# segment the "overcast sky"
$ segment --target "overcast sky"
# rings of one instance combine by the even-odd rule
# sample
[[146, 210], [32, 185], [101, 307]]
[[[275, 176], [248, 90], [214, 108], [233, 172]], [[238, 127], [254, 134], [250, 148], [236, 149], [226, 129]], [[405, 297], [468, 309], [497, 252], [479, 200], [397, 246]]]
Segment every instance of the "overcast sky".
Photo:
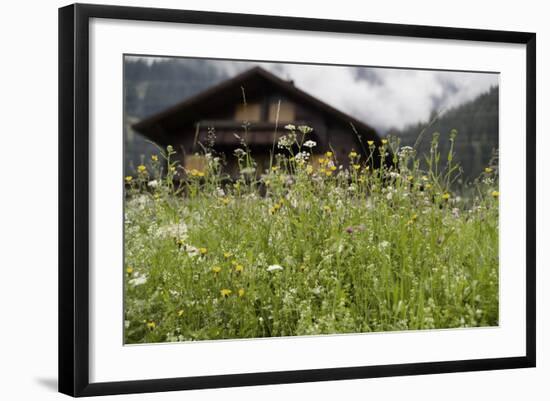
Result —
[[432, 110], [444, 110], [465, 102], [488, 90], [492, 86], [498, 86], [499, 75], [494, 73], [436, 71], [383, 68], [269, 63], [259, 63], [211, 60], [212, 65], [227, 72], [231, 76], [258, 64], [284, 79], [293, 79], [296, 86], [329, 104], [355, 117], [376, 128], [383, 130], [394, 127], [400, 129], [407, 125], [427, 120]]

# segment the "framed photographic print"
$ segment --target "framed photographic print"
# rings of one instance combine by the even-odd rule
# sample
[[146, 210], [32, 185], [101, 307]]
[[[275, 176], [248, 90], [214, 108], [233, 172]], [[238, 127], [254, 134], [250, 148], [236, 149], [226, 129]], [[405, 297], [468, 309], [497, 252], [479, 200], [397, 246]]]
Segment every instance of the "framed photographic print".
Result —
[[78, 4], [59, 9], [59, 391], [74, 396], [82, 396], [533, 367], [535, 361], [535, 34], [531, 33], [271, 16]]

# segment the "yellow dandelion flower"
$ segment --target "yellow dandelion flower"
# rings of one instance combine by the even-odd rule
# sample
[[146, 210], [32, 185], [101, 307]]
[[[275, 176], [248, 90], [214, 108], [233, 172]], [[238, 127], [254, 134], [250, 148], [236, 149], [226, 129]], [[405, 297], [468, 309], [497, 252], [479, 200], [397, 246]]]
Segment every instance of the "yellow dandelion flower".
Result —
[[388, 143], [388, 140], [386, 139], [382, 139], [381, 142], [384, 146], [385, 145]]
[[224, 205], [228, 205], [230, 203], [230, 199], [226, 197], [222, 198], [221, 200]]
[[233, 255], [231, 252], [224, 252], [223, 254], [224, 258], [228, 259], [229, 258]]
[[373, 146], [374, 145], [374, 141], [372, 140], [368, 140], [367, 143], [369, 147]]
[[494, 191], [490, 194], [494, 197], [493, 198], [497, 199], [500, 195], [499, 191], [495, 191], [497, 190]]
[[407, 177], [408, 181], [412, 181], [414, 177], [411, 175]]
[[314, 170], [313, 167], [314, 166], [308, 165], [307, 165], [306, 169], [306, 173], [310, 175], [312, 174]]
[[147, 322], [146, 325], [148, 329], [152, 330], [156, 328], [156, 323], [153, 321], [149, 321], [151, 322]]
[[320, 174], [321, 173], [325, 173], [327, 170], [324, 168], [320, 168], [322, 169], [319, 169]]
[[349, 158], [353, 158], [357, 157], [357, 153], [355, 151], [351, 151], [349, 154]]
[[493, 170], [492, 168], [488, 167], [487, 167], [484, 169], [485, 173], [490, 174]]
[[128, 183], [132, 182], [133, 178], [132, 176], [126, 176], [125, 179], [126, 183]]
[[330, 212], [331, 210], [332, 209], [328, 206], [326, 204], [323, 208], [324, 211], [326, 212]]
[[223, 289], [219, 291], [221, 292], [220, 293], [223, 298], [225, 298], [231, 295], [232, 294], [232, 290], [228, 289]]
[[442, 199], [446, 201], [450, 199], [450, 194], [446, 192], [447, 193], [442, 194]]
[[146, 172], [146, 166], [144, 165], [139, 165], [137, 168], [138, 172], [142, 173]]
[[170, 172], [175, 172], [176, 171], [176, 167], [172, 166], [169, 168]]
[[355, 170], [358, 170], [362, 167], [358, 164], [354, 164], [353, 167]]
[[220, 272], [221, 271], [221, 267], [219, 266], [214, 266], [212, 269], [212, 271], [216, 274]]
[[158, 162], [158, 156], [156, 155], [152, 155], [151, 158], [151, 160], [156, 162], [157, 160]]
[[184, 310], [182, 309], [180, 309], [177, 313], [177, 314], [180, 318], [184, 313]]
[[245, 290], [242, 288], [241, 287], [238, 291], [238, 295], [239, 297], [243, 297], [245, 293]]
[[244, 266], [239, 264], [235, 266], [235, 272], [240, 273], [242, 273], [244, 269]]
[[237, 262], [237, 260], [234, 260], [230, 262], [232, 263], [231, 264], [234, 266], [235, 266], [240, 263]]
[[327, 177], [331, 176], [332, 175], [332, 171], [326, 171], [325, 174]]
[[134, 271], [133, 267], [129, 266], [126, 268], [126, 272], [129, 274], [130, 274]]
[[206, 174], [202, 171], [198, 171], [197, 174], [198, 177], [204, 177], [205, 175]]
[[280, 168], [277, 166], [272, 166], [271, 169], [274, 173], [275, 172]]
[[327, 151], [325, 154], [326, 157], [329, 158], [333, 156], [333, 153], [331, 151]]
[[325, 159], [323, 158], [319, 158], [318, 160], [319, 164], [324, 164], [325, 163]]
[[331, 171], [333, 171], [337, 170], [337, 167], [333, 165], [331, 165], [330, 168]]
[[203, 247], [199, 248], [199, 253], [202, 255], [206, 255], [208, 251], [207, 248]]
[[432, 187], [432, 185], [428, 183], [428, 184], [425, 185], [426, 190], [427, 189], [431, 189]]

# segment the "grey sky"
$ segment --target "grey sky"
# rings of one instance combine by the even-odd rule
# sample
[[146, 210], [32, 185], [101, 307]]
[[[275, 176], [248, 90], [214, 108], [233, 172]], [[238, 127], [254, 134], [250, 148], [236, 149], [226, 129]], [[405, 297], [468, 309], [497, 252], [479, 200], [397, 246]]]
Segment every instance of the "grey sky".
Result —
[[434, 71], [385, 68], [312, 65], [272, 63], [261, 63], [212, 60], [212, 65], [227, 72], [231, 77], [253, 66], [259, 65], [284, 79], [292, 79], [297, 87], [378, 129], [386, 130], [392, 127], [400, 129], [407, 125], [427, 120], [432, 110], [444, 110], [472, 99], [499, 83], [499, 75], [494, 73]]

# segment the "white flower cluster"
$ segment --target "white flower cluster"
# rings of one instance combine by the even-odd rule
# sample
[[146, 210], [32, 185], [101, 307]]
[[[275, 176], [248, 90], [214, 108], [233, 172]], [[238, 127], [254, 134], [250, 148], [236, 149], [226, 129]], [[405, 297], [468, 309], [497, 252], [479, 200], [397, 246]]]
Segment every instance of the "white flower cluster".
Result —
[[306, 141], [303, 145], [304, 147], [311, 148], [315, 147], [317, 145], [315, 141], [311, 140]]
[[181, 239], [185, 239], [187, 236], [188, 229], [186, 224], [183, 222], [178, 222], [180, 223], [175, 223], [158, 227], [156, 234], [157, 234], [157, 237], [169, 237]]
[[301, 163], [306, 163], [310, 156], [311, 155], [307, 152], [304, 151], [297, 153], [295, 157], [296, 162], [300, 164]]
[[292, 146], [296, 143], [296, 134], [293, 132], [291, 132], [286, 135], [281, 136], [278, 141], [278, 147], [282, 149], [286, 148], [290, 148]]

